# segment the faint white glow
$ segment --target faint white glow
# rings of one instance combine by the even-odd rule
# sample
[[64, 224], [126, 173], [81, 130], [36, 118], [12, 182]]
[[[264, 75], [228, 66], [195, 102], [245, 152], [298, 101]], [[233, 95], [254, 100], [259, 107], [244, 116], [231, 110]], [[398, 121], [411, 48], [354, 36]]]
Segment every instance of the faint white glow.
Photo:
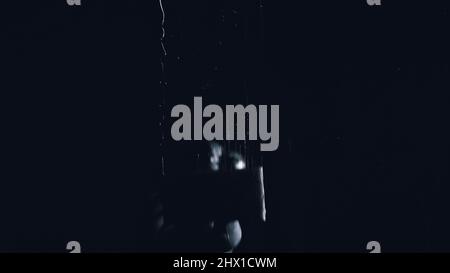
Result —
[[238, 160], [240, 161], [237, 161], [235, 165], [235, 169], [240, 170], [242, 170], [246, 168], [246, 165], [244, 161], [242, 160]]
[[231, 158], [233, 162], [233, 166], [235, 170], [242, 170], [246, 169], [246, 164], [243, 157], [240, 153], [236, 152], [231, 152], [230, 154], [230, 158]]
[[222, 156], [222, 148], [219, 144], [215, 143], [212, 143], [214, 144], [211, 144], [211, 151], [210, 162], [210, 166], [213, 171], [219, 171], [220, 167], [220, 159]]

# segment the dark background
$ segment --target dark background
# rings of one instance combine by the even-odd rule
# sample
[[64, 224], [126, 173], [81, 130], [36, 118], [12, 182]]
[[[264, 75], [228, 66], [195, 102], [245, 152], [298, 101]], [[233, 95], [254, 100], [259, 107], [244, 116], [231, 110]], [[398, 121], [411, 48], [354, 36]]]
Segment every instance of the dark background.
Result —
[[2, 140], [0, 251], [64, 251], [67, 241], [79, 240], [84, 251], [149, 251], [148, 232], [149, 199], [161, 178], [161, 154], [167, 159], [168, 171], [177, 172], [176, 163], [192, 164], [192, 148], [189, 143], [181, 150], [168, 140], [161, 150], [161, 116], [177, 103], [191, 104], [194, 95], [202, 95], [210, 103], [281, 104], [281, 143], [278, 151], [263, 154], [268, 216], [264, 251], [364, 252], [367, 241], [380, 241], [383, 251], [450, 251], [449, 192], [449, 131], [448, 127], [450, 78], [449, 47], [449, 4], [444, 1], [383, 1], [382, 7], [369, 7], [364, 0], [337, 1], [264, 1], [263, 17], [257, 1], [164, 1], [166, 12], [166, 46], [168, 54], [164, 61], [164, 74], [161, 69], [161, 14], [158, 1], [84, 1], [81, 7], [70, 7], [62, 0], [54, 1], [10, 1], [1, 7], [1, 65]]

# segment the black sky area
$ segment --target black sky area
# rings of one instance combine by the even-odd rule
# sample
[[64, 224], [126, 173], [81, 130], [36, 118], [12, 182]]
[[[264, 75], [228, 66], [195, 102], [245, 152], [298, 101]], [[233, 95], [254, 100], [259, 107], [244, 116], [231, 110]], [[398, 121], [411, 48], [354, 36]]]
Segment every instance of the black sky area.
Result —
[[[2, 145], [0, 251], [64, 252], [67, 241], [79, 240], [86, 252], [121, 252], [152, 251], [148, 231], [149, 199], [161, 179], [161, 152], [160, 105], [164, 97], [166, 114], [175, 103], [192, 104], [194, 95], [202, 95], [208, 103], [280, 104], [280, 146], [277, 152], [263, 153], [267, 209], [266, 235], [260, 251], [365, 252], [366, 243], [375, 240], [381, 242], [384, 252], [423, 252], [450, 251], [449, 126], [450, 57], [449, 48], [450, 7], [446, 1], [383, 1], [382, 7], [369, 7], [364, 0], [340, 1], [264, 1], [263, 16], [257, 0], [246, 1], [230, 0], [163, 1], [166, 12], [164, 74], [161, 69], [161, 12], [158, 1], [85, 1], [81, 7], [70, 7], [62, 0], [54, 1], [10, 1], [1, 7], [1, 63]], [[176, 144], [167, 140], [163, 151], [170, 171], [184, 170], [192, 164], [192, 146]]]

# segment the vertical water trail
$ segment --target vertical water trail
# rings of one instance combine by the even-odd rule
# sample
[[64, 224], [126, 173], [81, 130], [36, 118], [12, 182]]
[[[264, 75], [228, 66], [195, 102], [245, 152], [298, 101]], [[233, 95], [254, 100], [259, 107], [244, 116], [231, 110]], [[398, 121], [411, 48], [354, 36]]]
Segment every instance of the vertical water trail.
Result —
[[164, 129], [165, 131], [165, 91], [167, 87], [167, 84], [165, 72], [165, 62], [167, 55], [166, 48], [164, 42], [166, 33], [165, 32], [165, 19], [166, 15], [163, 3], [163, 0], [159, 0], [160, 7], [162, 16], [161, 23], [161, 28], [162, 32], [160, 41], [162, 50], [161, 63], [161, 81], [160, 81], [162, 93], [161, 96], [161, 102], [159, 106], [161, 113], [161, 119], [159, 125], [161, 132], [160, 153], [161, 151], [161, 175], [164, 176], [165, 174], [164, 150], [165, 134]]
[[[265, 31], [264, 4], [264, 0], [259, 0], [259, 4], [258, 9], [259, 9], [260, 29], [260, 56], [261, 66], [263, 70], [264, 68], [264, 63], [265, 55], [264, 57], [265, 49]], [[260, 165], [263, 166], [263, 156], [261, 152], [260, 157]], [[259, 72], [261, 72], [262, 75], [264, 72], [264, 70]], [[265, 78], [263, 74], [261, 78]]]

